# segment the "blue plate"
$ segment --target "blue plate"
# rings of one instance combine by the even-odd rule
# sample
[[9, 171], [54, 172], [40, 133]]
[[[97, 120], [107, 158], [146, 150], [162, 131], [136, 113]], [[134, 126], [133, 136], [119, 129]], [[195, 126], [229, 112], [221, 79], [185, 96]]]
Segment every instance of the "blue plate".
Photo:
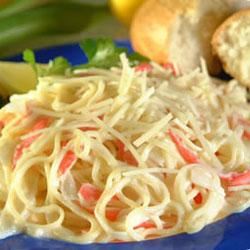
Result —
[[[242, 213], [232, 215], [223, 220], [205, 227], [201, 232], [191, 235], [183, 234], [167, 238], [153, 240], [136, 243], [123, 243], [101, 244], [77, 245], [55, 240], [33, 238], [23, 234], [13, 236], [0, 241], [0, 249], [3, 250], [52, 250], [60, 249], [65, 250], [97, 250], [101, 249], [118, 250], [189, 250], [250, 250], [250, 208], [248, 210]], [[76, 44], [72, 44], [68, 45], [43, 49], [36, 51], [37, 60], [42, 63], [46, 63], [50, 59], [56, 56], [64, 56], [73, 64], [77, 64], [86, 62], [86, 58], [81, 51], [80, 47]], [[131, 51], [130, 43], [122, 41], [117, 43], [119, 46], [126, 47]], [[21, 61], [22, 59], [21, 55], [20, 55], [7, 59], [13, 61]]]

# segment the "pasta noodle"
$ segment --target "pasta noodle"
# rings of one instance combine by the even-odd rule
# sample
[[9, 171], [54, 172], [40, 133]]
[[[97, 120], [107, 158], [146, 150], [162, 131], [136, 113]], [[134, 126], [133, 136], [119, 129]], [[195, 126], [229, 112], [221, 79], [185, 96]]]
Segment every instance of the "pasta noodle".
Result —
[[80, 243], [128, 241], [135, 241], [168, 236], [184, 232], [191, 233], [199, 231], [207, 225], [232, 213], [244, 210], [250, 206], [250, 108], [246, 98], [246, 90], [234, 80], [226, 82], [209, 77], [203, 61], [202, 68], [181, 76], [174, 76], [171, 71], [153, 63], [150, 72], [140, 71], [134, 67], [130, 67], [126, 56], [121, 54], [121, 68], [76, 70], [72, 76], [63, 77], [55, 76], [40, 78], [37, 89], [26, 94], [12, 96], [9, 103], [0, 110], [1, 129], [0, 144], [0, 233], [2, 238], [18, 232], [25, 232], [36, 237], [50, 237]]

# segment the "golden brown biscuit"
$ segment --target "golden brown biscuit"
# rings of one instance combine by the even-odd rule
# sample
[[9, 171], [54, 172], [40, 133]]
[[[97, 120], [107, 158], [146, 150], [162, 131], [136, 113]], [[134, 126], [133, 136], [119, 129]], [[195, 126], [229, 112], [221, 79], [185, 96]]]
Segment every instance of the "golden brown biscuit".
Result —
[[250, 9], [245, 9], [235, 13], [231, 16], [221, 25], [219, 27], [214, 34], [212, 40], [212, 45], [214, 53], [219, 57], [223, 64], [224, 69], [228, 73], [242, 84], [250, 87]]
[[201, 0], [192, 0], [188, 1], [180, 0], [176, 1], [166, 0], [147, 0], [139, 9], [135, 15], [131, 27], [131, 39], [134, 49], [142, 54], [159, 63], [172, 62], [176, 64], [181, 72], [188, 72], [200, 65], [200, 58], [204, 57], [207, 62], [209, 71], [215, 75], [220, 69], [218, 61], [213, 55], [210, 42], [212, 35], [217, 27], [225, 18], [231, 14], [232, 10], [226, 1], [216, 0], [203, 1]]

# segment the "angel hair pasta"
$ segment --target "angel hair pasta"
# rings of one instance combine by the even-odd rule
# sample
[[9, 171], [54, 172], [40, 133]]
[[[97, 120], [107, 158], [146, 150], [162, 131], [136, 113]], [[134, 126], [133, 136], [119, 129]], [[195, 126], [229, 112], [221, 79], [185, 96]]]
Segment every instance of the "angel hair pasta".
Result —
[[79, 243], [129, 241], [134, 241], [167, 236], [184, 232], [192, 233], [200, 230], [205, 226], [234, 212], [242, 211], [250, 206], [250, 107], [246, 99], [246, 90], [235, 81], [225, 82], [210, 77], [204, 66], [186, 75], [178, 76], [173, 67], [163, 67], [153, 63], [130, 68], [125, 55], [121, 55], [122, 68], [75, 70], [72, 77], [40, 77], [37, 89], [26, 94], [12, 96], [9, 103], [0, 110], [1, 129], [0, 146], [0, 231], [2, 237], [21, 231], [34, 236], [55, 238]]

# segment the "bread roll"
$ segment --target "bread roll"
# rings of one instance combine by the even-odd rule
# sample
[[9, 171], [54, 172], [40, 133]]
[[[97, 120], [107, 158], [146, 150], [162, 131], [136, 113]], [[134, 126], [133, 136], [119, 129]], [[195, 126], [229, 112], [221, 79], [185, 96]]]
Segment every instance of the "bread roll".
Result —
[[212, 41], [213, 50], [218, 56], [221, 60], [224, 68], [226, 72], [236, 79], [242, 84], [249, 87], [250, 85], [250, 9], [246, 9], [235, 13], [230, 17], [218, 28], [213, 36]]
[[218, 60], [213, 56], [210, 42], [213, 34], [218, 25], [227, 17], [232, 13], [232, 9], [226, 1], [222, 0], [180, 0], [176, 1], [170, 0], [147, 0], [138, 10], [135, 15], [131, 27], [131, 39], [133, 48], [140, 53], [159, 63], [173, 62], [183, 74], [188, 72], [200, 65], [200, 58], [203, 57], [207, 62], [210, 73], [215, 74], [220, 70]]
[[248, 0], [227, 0], [230, 5], [232, 5], [232, 9], [233, 7], [235, 11], [237, 11], [241, 9], [248, 8], [250, 7], [250, 1]]

